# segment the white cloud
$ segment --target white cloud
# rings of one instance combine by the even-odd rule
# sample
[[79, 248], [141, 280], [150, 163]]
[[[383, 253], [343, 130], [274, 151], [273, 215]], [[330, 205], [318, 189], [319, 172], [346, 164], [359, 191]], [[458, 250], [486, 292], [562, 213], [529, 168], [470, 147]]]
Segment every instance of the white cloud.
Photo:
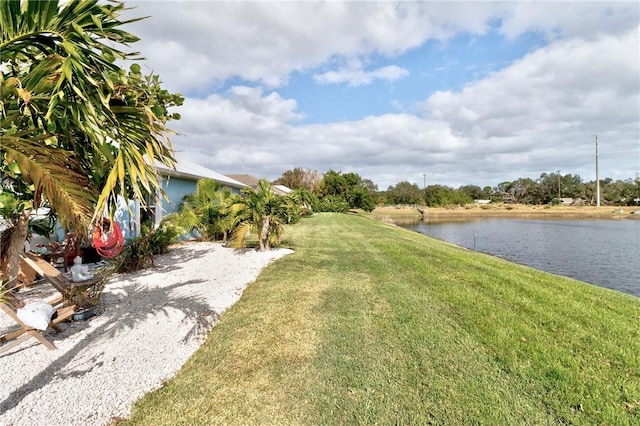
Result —
[[410, 73], [407, 69], [394, 65], [379, 68], [372, 71], [365, 71], [361, 68], [355, 69], [344, 69], [337, 71], [329, 71], [325, 73], [314, 75], [314, 80], [320, 84], [332, 84], [347, 83], [348, 86], [353, 87], [361, 86], [370, 84], [375, 80], [385, 80], [391, 82], [407, 76]]
[[[370, 55], [395, 57], [430, 40], [446, 42], [459, 33], [483, 35], [489, 31], [490, 23], [499, 24], [499, 32], [512, 39], [529, 31], [540, 31], [552, 39], [559, 37], [595, 37], [607, 33], [624, 32], [637, 25], [640, 6], [635, 2], [559, 2], [553, 5], [524, 2], [312, 2], [136, 1], [126, 3], [136, 7], [127, 13], [128, 17], [151, 16], [147, 19], [129, 25], [127, 29], [142, 38], [133, 48], [144, 53], [154, 71], [162, 76], [168, 88], [173, 91], [206, 93], [234, 77], [272, 87], [286, 86], [291, 73], [309, 71], [330, 63], [338, 57], [348, 61], [356, 58], [365, 59]], [[329, 73], [322, 78], [342, 81], [358, 81], [358, 75], [351, 80], [344, 70]]]
[[[139, 8], [129, 16], [152, 15], [150, 19], [131, 25], [129, 30], [143, 39], [133, 47], [149, 58], [148, 66], [161, 76], [168, 90], [191, 93], [180, 112], [183, 119], [170, 125], [183, 135], [174, 138], [175, 146], [192, 160], [223, 173], [246, 172], [273, 179], [292, 167], [352, 171], [375, 181], [383, 188], [405, 179], [421, 185], [424, 173], [428, 183], [494, 185], [502, 181], [557, 170], [593, 179], [593, 134], [598, 134], [601, 141], [601, 174], [615, 178], [633, 177], [640, 167], [640, 109], [638, 25], [640, 5], [636, 2], [493, 2], [260, 2], [138, 2]], [[421, 102], [419, 113], [385, 113], [356, 120], [300, 125], [303, 113], [295, 94], [282, 95], [293, 72], [322, 84], [368, 85], [377, 80], [392, 82], [424, 72], [404, 64], [402, 55], [432, 39], [438, 42], [444, 56], [456, 36], [463, 32], [478, 37], [490, 33], [513, 41], [532, 32], [545, 35], [540, 47], [493, 74], [482, 73], [459, 90], [440, 90]], [[381, 67], [371, 58], [382, 58], [396, 65]], [[406, 105], [397, 93], [394, 105]], [[436, 79], [447, 78], [441, 71]]]
[[[497, 138], [510, 134], [514, 142], [518, 144], [516, 136], [525, 136], [530, 132], [570, 127], [581, 129], [589, 134], [607, 129], [598, 126], [612, 127], [636, 121], [638, 109], [638, 76], [640, 72], [638, 61], [638, 49], [638, 38], [634, 29], [620, 38], [604, 37], [594, 41], [571, 40], [554, 44], [536, 51], [511, 66], [491, 75], [485, 79], [467, 86], [460, 93], [438, 92], [426, 101], [427, 115], [450, 122], [454, 130], [486, 139]], [[567, 134], [563, 131], [549, 137], [562, 138]]]
[[181, 2], [133, 1], [126, 3], [137, 7], [127, 15], [137, 17], [149, 14], [150, 18], [130, 25], [127, 29], [142, 38], [135, 48], [143, 52], [156, 72], [162, 76], [171, 91], [207, 91], [212, 85], [217, 86], [228, 79], [237, 77], [271, 87], [286, 85], [291, 72], [303, 72], [323, 65], [336, 58], [362, 58], [372, 54], [392, 57], [419, 46], [427, 40], [432, 39], [445, 41], [460, 31], [484, 34], [487, 30], [487, 20], [492, 14], [493, 7], [485, 3], [457, 4], [406, 2], [224, 2], [190, 1]]
[[543, 7], [533, 2], [510, 2], [502, 14], [502, 24], [499, 29], [501, 33], [512, 39], [528, 31], [535, 31], [545, 34], [549, 39], [578, 37], [584, 39], [600, 37], [606, 34], [617, 34], [624, 33], [637, 26], [640, 12], [640, 3], [633, 1], [622, 1], [608, 2], [590, 1], [572, 2], [558, 1]]
[[355, 172], [366, 178], [372, 178], [383, 188], [404, 179], [420, 184], [424, 172], [429, 183], [494, 185], [504, 180], [527, 176], [535, 178], [542, 173], [560, 169], [567, 173], [581, 174], [584, 179], [593, 179], [593, 134], [599, 134], [601, 141], [602, 173], [613, 178], [628, 178], [638, 170], [617, 167], [615, 159], [638, 155], [640, 100], [638, 57], [638, 39], [634, 30], [620, 37], [601, 37], [595, 40], [567, 40], [539, 49], [506, 68], [455, 92], [443, 91], [430, 96], [423, 105], [424, 116], [405, 113], [365, 117], [361, 120], [309, 125], [296, 124], [300, 116], [295, 99], [283, 99], [278, 92], [243, 86], [232, 87], [225, 96], [213, 95], [204, 100], [188, 99], [182, 112], [183, 120], [177, 123], [186, 136], [178, 139], [177, 145], [203, 164], [221, 172], [249, 172], [273, 179], [292, 167], [312, 168], [323, 172], [330, 169]]

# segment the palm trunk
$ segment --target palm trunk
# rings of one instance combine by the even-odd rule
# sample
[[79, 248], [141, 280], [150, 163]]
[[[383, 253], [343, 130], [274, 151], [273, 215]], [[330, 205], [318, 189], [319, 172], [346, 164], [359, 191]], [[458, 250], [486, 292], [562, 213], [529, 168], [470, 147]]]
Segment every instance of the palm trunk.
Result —
[[[20, 268], [20, 256], [24, 250], [24, 244], [27, 238], [28, 230], [28, 225], [31, 210], [24, 210], [20, 215], [17, 223], [11, 237], [8, 249], [7, 258], [8, 256], [8, 268], [7, 273], [9, 281], [16, 279], [18, 276]], [[13, 280], [14, 285], [17, 283]]]
[[262, 225], [259, 236], [259, 243], [260, 251], [263, 252], [269, 249], [268, 234], [268, 233], [270, 222], [268, 217], [267, 217], [262, 220]]

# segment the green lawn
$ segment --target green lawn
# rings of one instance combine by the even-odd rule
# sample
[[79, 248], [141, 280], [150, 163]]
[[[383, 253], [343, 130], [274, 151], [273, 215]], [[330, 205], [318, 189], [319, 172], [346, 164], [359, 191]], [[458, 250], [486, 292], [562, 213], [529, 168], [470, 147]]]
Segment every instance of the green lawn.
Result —
[[205, 343], [175, 378], [137, 403], [129, 423], [149, 425], [206, 424], [302, 424], [314, 425], [389, 424], [539, 424], [554, 423], [623, 425], [640, 423], [640, 299], [520, 266], [362, 217], [342, 214], [319, 214], [287, 229], [285, 244], [297, 251], [271, 265], [248, 287], [239, 303], [226, 312]]

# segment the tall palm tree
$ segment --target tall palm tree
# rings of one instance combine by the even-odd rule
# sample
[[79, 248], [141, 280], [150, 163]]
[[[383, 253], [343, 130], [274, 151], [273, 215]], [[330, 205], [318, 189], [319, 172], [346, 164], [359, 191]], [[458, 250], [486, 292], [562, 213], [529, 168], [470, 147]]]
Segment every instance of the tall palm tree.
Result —
[[235, 219], [236, 225], [232, 235], [231, 245], [240, 248], [245, 246], [247, 236], [252, 232], [257, 234], [260, 251], [269, 250], [271, 246], [279, 245], [284, 229], [284, 224], [288, 213], [284, 199], [275, 195], [269, 182], [265, 180], [260, 180], [257, 189], [249, 188], [244, 190], [242, 196], [230, 207], [230, 214]]
[[161, 187], [153, 165], [155, 160], [170, 166], [175, 164], [171, 143], [166, 137], [169, 132], [165, 127], [166, 109], [158, 108], [181, 100], [172, 99], [159, 89], [158, 79], [144, 79], [135, 66], [128, 75], [117, 65], [116, 60], [138, 59], [138, 53], [120, 50], [139, 39], [119, 27], [135, 20], [123, 21], [118, 18], [124, 8], [124, 3], [99, 4], [97, 0], [70, 0], [62, 5], [55, 1], [0, 0], [0, 170], [3, 176], [2, 190], [13, 192], [23, 200], [17, 232], [13, 234], [9, 256], [9, 278], [17, 276], [19, 252], [26, 237], [27, 224], [31, 210], [45, 204], [57, 213], [64, 226], [81, 231], [106, 211], [113, 212], [117, 195], [134, 196], [143, 201], [145, 192], [152, 193]]

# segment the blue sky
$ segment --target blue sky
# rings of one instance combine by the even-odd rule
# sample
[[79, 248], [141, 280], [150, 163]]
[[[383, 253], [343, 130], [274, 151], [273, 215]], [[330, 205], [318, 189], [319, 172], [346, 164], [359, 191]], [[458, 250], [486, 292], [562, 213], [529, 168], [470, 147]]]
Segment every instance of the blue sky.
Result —
[[377, 79], [368, 84], [353, 86], [346, 84], [320, 84], [314, 79], [314, 75], [322, 74], [323, 68], [314, 70], [314, 73], [296, 73], [291, 76], [288, 84], [280, 92], [284, 98], [296, 98], [300, 111], [305, 115], [299, 123], [318, 123], [345, 120], [358, 120], [370, 115], [378, 115], [390, 112], [411, 111], [416, 103], [420, 102], [438, 90], [459, 90], [471, 81], [480, 79], [490, 73], [507, 66], [528, 52], [534, 47], [545, 44], [544, 39], [535, 33], [529, 33], [507, 42], [494, 32], [481, 37], [462, 34], [446, 42], [431, 41], [400, 56], [392, 58], [377, 56], [368, 58], [368, 69], [377, 69], [394, 65], [400, 66], [407, 71], [407, 75], [394, 81]]
[[633, 178], [640, 170], [640, 6], [638, 2], [469, 2], [309, 1], [287, 2], [140, 1], [126, 3], [135, 7], [127, 16], [151, 16], [127, 28], [142, 39], [133, 47], [147, 58], [145, 66], [161, 76], [167, 89], [186, 95], [181, 120], [170, 124], [180, 134], [172, 139], [178, 155], [224, 174], [247, 173], [273, 180], [293, 167], [358, 173], [384, 189], [401, 181], [435, 183], [457, 187], [464, 184], [488, 185], [553, 172], [579, 174], [586, 182], [595, 178], [594, 134], [600, 140], [600, 175], [617, 179]]

